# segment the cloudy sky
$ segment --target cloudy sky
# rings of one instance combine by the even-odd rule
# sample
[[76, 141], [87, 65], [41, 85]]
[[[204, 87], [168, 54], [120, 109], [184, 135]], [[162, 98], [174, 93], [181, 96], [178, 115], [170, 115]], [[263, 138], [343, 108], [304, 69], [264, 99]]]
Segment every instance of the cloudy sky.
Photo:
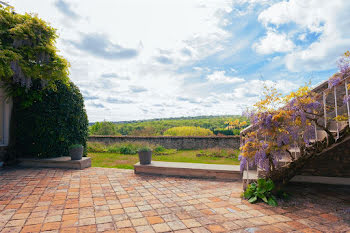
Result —
[[275, 86], [285, 94], [310, 80], [315, 85], [335, 72], [337, 58], [350, 47], [350, 0], [294, 0], [286, 1], [264, 0], [235, 0], [231, 1], [207, 0], [202, 1], [192, 0], [98, 0], [8, 0], [18, 13], [36, 13], [58, 30], [59, 37], [57, 44], [61, 54], [71, 62], [70, 77], [81, 89], [90, 121], [113, 120], [113, 121], [185, 116], [208, 115], [237, 114], [259, 98], [263, 82]]

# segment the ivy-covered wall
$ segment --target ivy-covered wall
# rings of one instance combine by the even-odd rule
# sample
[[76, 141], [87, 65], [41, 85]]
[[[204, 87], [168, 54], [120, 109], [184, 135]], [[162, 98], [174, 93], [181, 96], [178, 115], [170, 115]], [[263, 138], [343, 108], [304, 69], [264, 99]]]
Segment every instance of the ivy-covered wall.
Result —
[[23, 107], [21, 104], [24, 100], [18, 97], [13, 100], [13, 109], [11, 123], [11, 132], [12, 136], [10, 142], [10, 155], [18, 157], [33, 157], [44, 158], [51, 157], [68, 156], [68, 147], [73, 144], [82, 144], [85, 148], [88, 135], [88, 120], [84, 105], [84, 100], [79, 90], [72, 82], [67, 85], [57, 81], [57, 90], [46, 90], [43, 92], [42, 99], [34, 101], [29, 107]]
[[63, 156], [68, 154], [68, 147], [72, 144], [81, 144], [85, 146], [88, 132], [88, 122], [82, 95], [79, 90], [69, 79], [69, 62], [59, 55], [55, 42], [58, 36], [55, 29], [36, 15], [30, 14], [19, 14], [11, 7], [7, 7], [0, 3], [0, 88], [4, 89], [7, 97], [13, 100], [10, 128], [10, 142], [5, 159], [9, 161], [14, 160], [17, 156], [38, 157], [48, 157]]

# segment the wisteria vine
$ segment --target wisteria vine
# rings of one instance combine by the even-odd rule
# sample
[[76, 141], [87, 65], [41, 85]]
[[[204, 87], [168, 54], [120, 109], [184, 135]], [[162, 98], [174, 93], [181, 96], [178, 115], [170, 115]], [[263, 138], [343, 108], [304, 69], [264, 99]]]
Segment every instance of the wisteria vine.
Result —
[[[253, 110], [246, 115], [250, 118], [251, 125], [249, 130], [242, 136], [240, 151], [240, 167], [242, 172], [248, 166], [251, 168], [257, 166], [267, 172], [273, 171], [278, 168], [278, 161], [287, 156], [293, 161], [297, 159], [292, 152], [293, 148], [305, 148], [315, 141], [315, 127], [323, 129], [327, 133], [329, 137], [333, 137], [329, 130], [319, 123], [318, 120], [323, 114], [323, 105], [320, 101], [322, 98], [321, 94], [311, 91], [308, 84], [302, 87], [286, 96], [282, 96], [275, 88], [271, 88], [265, 87], [265, 96], [262, 100], [255, 104]], [[347, 78], [349, 74], [350, 60], [350, 52], [347, 52], [338, 60], [339, 72], [331, 77], [328, 82], [328, 93], [333, 88], [341, 84], [345, 77]], [[349, 95], [345, 95], [343, 103], [346, 103], [350, 101]], [[334, 120], [347, 120], [343, 117]], [[300, 151], [302, 157], [303, 150]]]

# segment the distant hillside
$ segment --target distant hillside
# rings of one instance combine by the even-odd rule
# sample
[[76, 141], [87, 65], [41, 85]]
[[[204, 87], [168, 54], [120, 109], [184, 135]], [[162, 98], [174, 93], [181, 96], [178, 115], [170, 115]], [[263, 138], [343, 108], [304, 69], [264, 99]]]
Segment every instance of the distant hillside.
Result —
[[[208, 116], [196, 116], [192, 117], [190, 116], [186, 117], [182, 117], [158, 118], [149, 119], [141, 120], [120, 121], [111, 121], [112, 123], [117, 124], [137, 123], [144, 122], [160, 121], [165, 120], [180, 120], [197, 119], [201, 119], [220, 118], [230, 118], [234, 119], [242, 117], [239, 115], [210, 115]], [[89, 125], [92, 125], [96, 123], [97, 122], [89, 122]]]
[[[189, 126], [202, 127], [200, 128], [210, 129], [215, 134], [231, 135], [235, 135], [239, 134], [240, 128], [226, 129], [227, 125], [228, 126], [227, 122], [233, 121], [237, 119], [240, 121], [246, 121], [247, 119], [239, 115], [224, 115], [222, 116], [204, 116], [188, 117], [166, 118], [153, 119], [145, 120], [129, 121], [109, 122], [101, 123], [94, 125], [96, 123], [90, 123], [90, 134], [101, 135], [111, 134], [114, 135], [123, 135], [146, 136], [153, 136], [162, 135], [168, 129], [174, 127]], [[103, 126], [105, 128], [102, 130]]]

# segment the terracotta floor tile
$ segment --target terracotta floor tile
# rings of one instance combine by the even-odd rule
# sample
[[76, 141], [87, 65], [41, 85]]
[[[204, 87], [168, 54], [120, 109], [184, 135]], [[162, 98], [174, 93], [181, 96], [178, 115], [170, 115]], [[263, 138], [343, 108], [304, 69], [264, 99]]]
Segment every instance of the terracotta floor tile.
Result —
[[240, 198], [242, 184], [238, 182], [192, 179], [135, 175], [131, 170], [99, 168], [91, 168], [83, 170], [39, 169], [15, 168], [7, 169], [0, 170], [0, 232], [40, 231], [49, 233], [60, 232], [158, 232], [171, 231], [180, 233], [233, 232], [279, 232], [283, 231], [314, 232], [345, 232], [350, 231], [349, 221], [350, 217], [346, 214], [350, 204], [342, 197], [350, 195], [350, 189], [317, 185], [292, 184], [286, 187], [293, 193], [291, 202], [282, 203], [277, 207], [271, 207], [263, 203], [251, 204], [246, 200]]
[[49, 223], [44, 223], [41, 229], [42, 231], [57, 230], [60, 228], [60, 224], [62, 223], [58, 222], [51, 222]]
[[152, 225], [152, 226], [154, 230], [154, 231], [158, 233], [159, 232], [166, 232], [171, 231], [171, 228], [165, 223], [158, 223], [160, 224], [156, 224]]
[[167, 222], [167, 224], [171, 229], [175, 231], [178, 230], [182, 230], [187, 228], [186, 224], [185, 226], [184, 223], [179, 220], [177, 221]]
[[131, 219], [131, 221], [133, 225], [133, 226], [137, 227], [135, 226], [143, 226], [148, 224], [148, 220], [147, 222], [146, 218], [140, 218], [136, 219]]
[[105, 223], [112, 222], [112, 216], [104, 216], [102, 217], [96, 217], [96, 224], [100, 224]]
[[40, 232], [42, 224], [38, 224], [34, 225], [24, 226], [21, 231], [21, 233], [29, 233]]
[[96, 218], [86, 218], [82, 219], [79, 219], [79, 226], [92, 225], [96, 224]]
[[132, 233], [136, 232], [135, 229], [131, 228], [124, 228], [122, 229], [117, 229], [117, 233]]
[[67, 227], [69, 228], [64, 228], [60, 229], [60, 233], [77, 233], [78, 231], [78, 227]]
[[85, 226], [81, 226], [78, 228], [78, 232], [81, 233], [92, 233], [97, 231], [96, 225], [89, 225]]
[[152, 216], [150, 217], [146, 217], [146, 218], [150, 225], [151, 223], [151, 225], [155, 224], [164, 222], [164, 221], [161, 217], [157, 216]]
[[132, 226], [132, 222], [131, 224], [130, 220], [121, 220], [123, 221], [119, 221], [115, 222], [116, 226], [118, 227], [116, 228], [125, 228], [130, 227]]
[[22, 220], [12, 220], [8, 221], [6, 225], [4, 226], [7, 227], [19, 227], [23, 226], [26, 220], [24, 219], [20, 219]]
[[198, 227], [202, 226], [201, 223], [200, 223], [194, 219], [182, 219], [184, 220], [180, 220], [189, 228]]
[[97, 231], [102, 232], [106, 232], [112, 230], [114, 230], [114, 224], [112, 223], [104, 223], [102, 224], [97, 224]]

